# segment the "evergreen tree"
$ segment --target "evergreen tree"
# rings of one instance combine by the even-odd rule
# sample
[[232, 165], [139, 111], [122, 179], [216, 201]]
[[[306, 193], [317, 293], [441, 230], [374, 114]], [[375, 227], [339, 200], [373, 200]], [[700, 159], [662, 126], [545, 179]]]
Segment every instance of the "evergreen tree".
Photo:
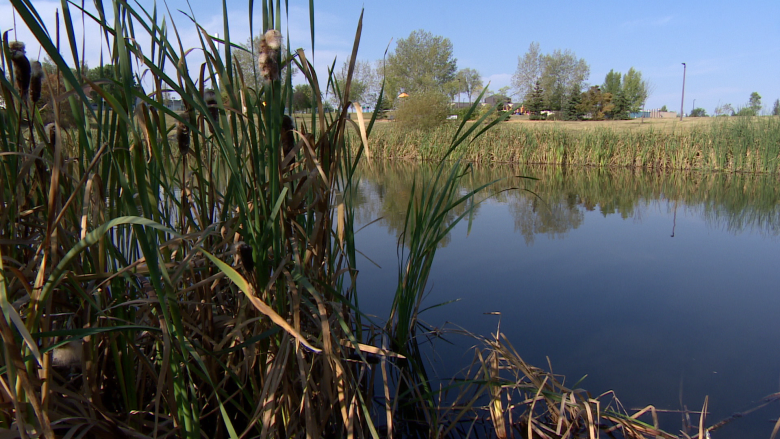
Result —
[[612, 104], [614, 104], [609, 113], [609, 117], [614, 120], [624, 120], [629, 119], [629, 108], [630, 104], [623, 91], [619, 90], [613, 97]]
[[566, 104], [564, 111], [564, 120], [581, 120], [583, 115], [581, 110], [582, 94], [579, 86], [575, 85], [570, 91], [569, 98]]
[[773, 109], [772, 111], [772, 115], [776, 116], [780, 116], [780, 99], [777, 99], [774, 103]]
[[530, 120], [538, 120], [543, 119], [540, 114], [543, 108], [544, 101], [543, 97], [544, 95], [544, 91], [539, 80], [537, 80], [534, 87], [533, 91], [531, 93], [528, 104], [528, 108], [530, 112]]

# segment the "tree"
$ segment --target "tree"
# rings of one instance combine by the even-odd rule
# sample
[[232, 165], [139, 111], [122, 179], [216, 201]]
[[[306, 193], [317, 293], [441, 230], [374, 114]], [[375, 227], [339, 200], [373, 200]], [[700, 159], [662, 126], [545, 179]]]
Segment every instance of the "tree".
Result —
[[570, 120], [568, 121], [578, 120], [582, 120], [583, 114], [580, 108], [581, 107], [582, 97], [581, 89], [579, 85], [575, 85], [570, 91], [566, 105], [564, 109], [564, 120]]
[[706, 115], [706, 110], [702, 108], [695, 108], [690, 112], [689, 117], [708, 117], [707, 113]]
[[643, 80], [640, 72], [631, 67], [625, 75], [612, 70], [606, 75], [604, 83], [602, 87], [602, 92], [612, 94], [615, 99], [615, 104], [618, 105], [617, 99], [620, 92], [627, 103], [627, 111], [633, 113], [640, 111], [643, 107], [648, 96], [650, 86], [648, 82]]
[[592, 86], [589, 90], [582, 95], [582, 102], [580, 105], [579, 109], [583, 114], [588, 115], [589, 113], [591, 120], [600, 120], [604, 119], [604, 116], [612, 111], [613, 106], [612, 102], [612, 95], [609, 93], [603, 93], [599, 86]]
[[776, 116], [780, 116], [780, 99], [776, 99], [776, 100], [774, 103], [772, 111], [772, 115]]
[[292, 103], [293, 107], [293, 111], [304, 111], [312, 107], [312, 102], [313, 92], [311, 86], [308, 84], [299, 84], [294, 87], [293, 94]]
[[469, 68], [459, 70], [456, 76], [460, 88], [459, 92], [466, 92], [470, 104], [472, 101], [472, 95], [480, 92], [484, 87], [482, 78], [477, 70]]
[[[350, 95], [347, 100], [350, 102], [358, 102], [362, 105], [366, 105], [374, 107], [378, 98], [379, 88], [381, 85], [371, 63], [367, 61], [356, 60], [350, 87]], [[343, 94], [349, 67], [349, 61], [345, 61], [341, 69], [335, 75], [335, 85], [340, 95]], [[331, 98], [336, 107], [341, 105], [340, 98], [335, 91], [331, 94]]]
[[540, 112], [542, 111], [544, 103], [543, 98], [544, 91], [541, 85], [541, 81], [537, 80], [531, 93], [528, 97], [527, 102], [528, 109], [530, 113], [530, 120], [537, 120], [542, 119]]
[[431, 90], [414, 93], [403, 99], [399, 103], [395, 115], [395, 120], [401, 127], [411, 129], [429, 129], [434, 128], [444, 122], [449, 113], [449, 102], [447, 98], [443, 93]]
[[614, 95], [622, 89], [622, 84], [621, 82], [622, 78], [622, 74], [619, 72], [614, 72], [614, 70], [610, 70], [610, 72], [606, 75], [604, 83], [601, 88], [603, 92], [607, 92]]
[[512, 79], [512, 84], [516, 91], [521, 101], [529, 100], [530, 95], [534, 89], [535, 84], [541, 77], [543, 66], [543, 61], [538, 42], [532, 42], [527, 52], [522, 58], [518, 56], [518, 67]]
[[758, 115], [762, 107], [761, 98], [761, 97], [757, 92], [753, 92], [750, 96], [749, 102], [749, 106], [753, 111], [754, 115]]
[[642, 73], [631, 67], [627, 73], [623, 77], [622, 86], [622, 90], [628, 102], [628, 108], [629, 112], [637, 112], [642, 109], [649, 94], [650, 86], [648, 82], [642, 79]]
[[665, 105], [663, 105], [660, 110], [662, 112], [668, 112], [667, 106]]
[[716, 107], [715, 111], [715, 115], [718, 116], [731, 116], [735, 114], [734, 107], [733, 109], [732, 105], [727, 103]]
[[565, 91], [576, 84], [581, 86], [589, 75], [589, 65], [582, 59], [577, 59], [575, 53], [567, 49], [563, 51], [555, 50], [552, 54], [543, 56], [543, 63], [544, 67], [541, 78], [541, 84], [545, 91], [545, 103], [548, 108], [552, 110], [560, 110], [563, 104], [563, 99], [565, 95]]
[[390, 96], [394, 98], [401, 92], [406, 92], [410, 94], [432, 91], [446, 93], [446, 86], [454, 80], [457, 69], [456, 60], [453, 56], [452, 42], [448, 39], [422, 30], [415, 30], [407, 38], [398, 40], [395, 52], [388, 55], [385, 74], [386, 86]]
[[512, 83], [520, 97], [526, 101], [536, 81], [539, 80], [544, 91], [544, 105], [551, 110], [561, 110], [566, 93], [575, 83], [581, 87], [589, 75], [589, 65], [582, 59], [578, 59], [572, 50], [556, 50], [551, 54], [544, 55], [540, 53], [538, 43], [532, 42], [528, 51], [523, 57], [518, 59], [518, 68], [513, 77]]
[[605, 96], [612, 96], [612, 107], [607, 111], [605, 111], [612, 120], [624, 120], [629, 119], [629, 115], [630, 103], [623, 90], [618, 90], [617, 94], [604, 93]]

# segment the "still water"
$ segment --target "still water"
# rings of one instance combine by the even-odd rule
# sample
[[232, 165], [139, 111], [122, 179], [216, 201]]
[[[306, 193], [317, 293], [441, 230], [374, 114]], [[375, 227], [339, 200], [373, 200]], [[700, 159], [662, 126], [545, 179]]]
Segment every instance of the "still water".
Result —
[[[501, 312], [500, 328], [522, 357], [532, 365], [546, 367], [548, 359], [555, 373], [566, 375], [568, 386], [585, 377], [580, 386], [595, 396], [612, 389], [628, 410], [652, 405], [662, 410], [700, 410], [709, 395], [708, 425], [751, 408], [780, 389], [780, 184], [777, 177], [735, 174], [665, 173], [644, 170], [542, 167], [525, 168], [479, 167], [464, 182], [464, 191], [495, 179], [501, 179], [477, 208], [470, 235], [465, 221], [457, 226], [438, 250], [422, 308], [455, 299], [460, 301], [424, 312], [420, 319], [439, 328], [451, 322], [480, 335], [495, 332], [500, 317], [484, 313]], [[398, 279], [397, 241], [414, 178], [430, 176], [431, 168], [398, 162], [362, 167], [356, 229], [381, 217], [355, 235], [360, 258], [358, 288], [362, 309], [385, 320]], [[712, 438], [769, 437], [780, 410], [777, 402], [713, 431]], [[471, 340], [453, 336], [454, 346], [438, 341], [429, 352], [432, 373], [447, 379], [469, 364]], [[661, 427], [675, 434], [682, 428], [680, 413], [664, 414]], [[518, 179], [519, 175], [535, 177], [539, 180]]]

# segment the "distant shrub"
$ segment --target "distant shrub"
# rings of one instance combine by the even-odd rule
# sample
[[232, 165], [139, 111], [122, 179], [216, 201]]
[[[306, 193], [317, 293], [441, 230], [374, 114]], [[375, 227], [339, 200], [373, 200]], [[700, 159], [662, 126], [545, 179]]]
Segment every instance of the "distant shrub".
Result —
[[446, 96], [440, 93], [432, 92], [413, 93], [408, 97], [399, 100], [395, 114], [395, 119], [398, 124], [405, 128], [414, 129], [427, 129], [434, 128], [442, 124], [450, 113], [448, 100]]

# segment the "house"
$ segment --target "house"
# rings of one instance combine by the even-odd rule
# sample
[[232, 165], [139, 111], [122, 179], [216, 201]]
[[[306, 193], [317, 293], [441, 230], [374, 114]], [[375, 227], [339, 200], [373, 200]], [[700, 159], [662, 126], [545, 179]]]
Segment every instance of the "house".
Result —
[[172, 111], [179, 112], [184, 111], [184, 107], [183, 102], [180, 98], [166, 98], [168, 99], [164, 99], [164, 106]]
[[491, 106], [497, 106], [503, 103], [503, 111], [511, 111], [512, 107], [512, 102], [510, 97], [505, 96], [497, 94], [485, 98], [484, 103]]

